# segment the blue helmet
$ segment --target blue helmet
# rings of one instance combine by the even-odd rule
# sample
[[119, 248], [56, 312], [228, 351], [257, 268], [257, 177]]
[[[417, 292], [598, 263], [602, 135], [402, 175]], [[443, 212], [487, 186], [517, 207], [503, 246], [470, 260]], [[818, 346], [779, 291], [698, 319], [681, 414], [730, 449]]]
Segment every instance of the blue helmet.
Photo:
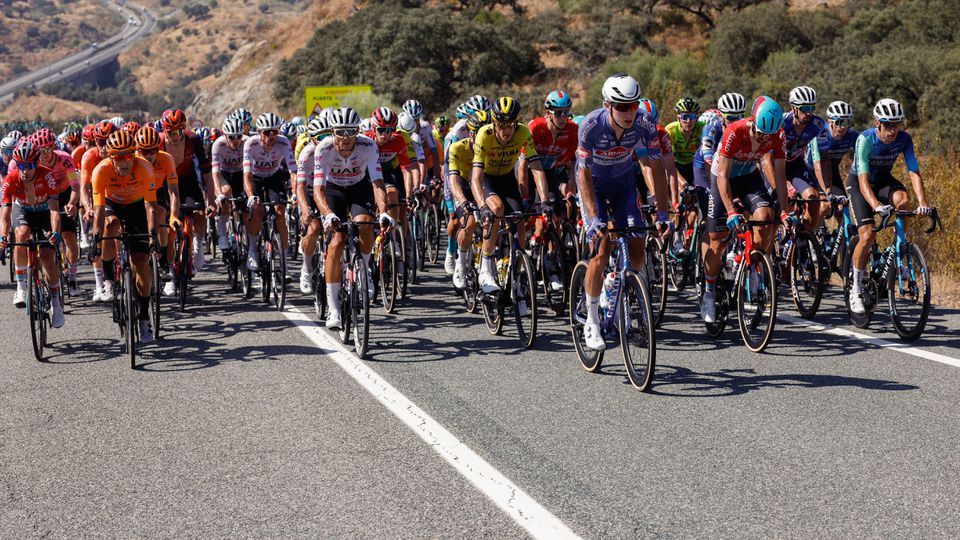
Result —
[[655, 123], [658, 121], [658, 117], [659, 113], [654, 103], [650, 99], [646, 98], [639, 99], [639, 109], [649, 118]]
[[554, 90], [546, 98], [544, 103], [547, 108], [551, 108], [568, 109], [572, 107], [572, 100], [568, 94], [560, 90]]
[[766, 134], [775, 134], [780, 130], [783, 119], [783, 110], [777, 102], [768, 96], [760, 96], [755, 102], [753, 110], [754, 124], [758, 132]]

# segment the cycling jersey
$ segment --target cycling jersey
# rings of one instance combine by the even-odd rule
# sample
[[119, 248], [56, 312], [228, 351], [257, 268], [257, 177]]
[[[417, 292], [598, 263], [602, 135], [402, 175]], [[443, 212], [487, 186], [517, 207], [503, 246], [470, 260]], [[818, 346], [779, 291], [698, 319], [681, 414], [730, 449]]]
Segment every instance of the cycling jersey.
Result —
[[383, 174], [379, 159], [378, 147], [375, 141], [363, 135], [358, 135], [356, 139], [356, 145], [351, 155], [343, 158], [334, 146], [334, 138], [328, 138], [320, 142], [314, 150], [314, 168], [313, 183], [314, 187], [331, 184], [343, 187], [351, 186], [359, 183], [366, 178], [371, 182], [383, 181]]
[[502, 176], [513, 172], [515, 165], [522, 149], [525, 153], [528, 162], [539, 161], [539, 156], [533, 142], [531, 132], [526, 125], [518, 123], [513, 135], [505, 144], [501, 144], [495, 133], [493, 124], [484, 125], [477, 133], [474, 140], [474, 151], [473, 166], [483, 169], [485, 174], [492, 176]]
[[102, 159], [99, 147], [93, 146], [84, 153], [82, 160], [80, 174], [80, 182], [82, 186], [91, 184], [93, 171]]
[[656, 124], [638, 110], [633, 125], [623, 133], [619, 140], [615, 136], [613, 128], [610, 124], [610, 114], [603, 108], [599, 108], [586, 115], [580, 125], [579, 133], [578, 166], [589, 168], [595, 181], [599, 179], [629, 177], [630, 183], [634, 182], [634, 172], [633, 157], [638, 148], [647, 148], [645, 157], [656, 160], [661, 158], [661, 148]]
[[449, 148], [450, 145], [459, 140], [469, 137], [469, 131], [465, 119], [460, 119], [453, 125], [444, 138], [443, 143], [445, 149]]
[[[210, 161], [206, 156], [201, 138], [191, 131], [185, 130], [183, 133], [183, 154], [182, 159], [176, 166], [177, 172], [181, 185], [189, 185], [190, 180], [194, 182], [199, 186], [203, 175], [211, 172], [211, 166]], [[172, 153], [166, 138], [166, 134], [164, 132], [160, 137], [164, 144], [164, 150], [172, 155], [176, 163], [176, 158], [173, 152]]]
[[242, 164], [244, 173], [252, 173], [254, 177], [266, 178], [274, 175], [285, 165], [288, 171], [296, 171], [297, 165], [294, 155], [292, 145], [286, 137], [278, 135], [272, 148], [268, 151], [263, 147], [259, 136], [252, 136], [245, 140], [243, 147], [243, 160]]
[[693, 163], [696, 168], [701, 168], [712, 165], [713, 159], [724, 132], [724, 127], [722, 118], [718, 118], [703, 127], [698, 148], [694, 156]]
[[243, 171], [243, 160], [244, 146], [243, 142], [235, 149], [230, 147], [228, 139], [226, 135], [222, 135], [214, 143], [211, 150], [211, 168], [212, 172], [225, 173], [237, 173]]
[[72, 157], [66, 152], [54, 150], [54, 160], [53, 164], [44, 164], [51, 172], [56, 180], [56, 184], [58, 193], [68, 189], [79, 184], [77, 172], [74, 166]]
[[820, 132], [818, 136], [810, 142], [806, 152], [806, 161], [808, 166], [812, 168], [814, 163], [824, 159], [828, 159], [839, 162], [843, 156], [854, 149], [859, 132], [852, 128], [849, 128], [844, 136], [839, 139], [834, 139], [829, 128]]
[[18, 168], [10, 167], [3, 180], [2, 199], [2, 206], [8, 207], [15, 203], [19, 206], [26, 207], [37, 207], [46, 204], [49, 199], [57, 200], [59, 193], [56, 184], [56, 180], [49, 168], [38, 166], [34, 175], [33, 185], [34, 185], [33, 193], [29, 195]]
[[309, 134], [305, 132], [297, 136], [294, 147], [294, 152], [295, 158], [299, 161], [302, 152], [305, 147], [313, 141]]
[[155, 160], [152, 165], [154, 174], [153, 181], [156, 190], [164, 189], [172, 185], [178, 185], [179, 180], [173, 158], [169, 153], [163, 151], [159, 151]]
[[9, 165], [7, 161], [2, 157], [0, 157], [0, 176], [4, 176], [5, 177], [8, 171]]
[[[769, 137], [765, 143], [755, 148], [750, 135], [753, 120], [752, 117], [739, 120], [729, 125], [723, 133], [719, 150], [719, 154], [733, 161], [728, 178], [733, 178], [748, 175], [757, 169], [757, 163], [762, 159], [764, 155], [770, 153], [774, 159], [785, 159], [784, 140], [779, 132]], [[714, 176], [719, 174], [718, 162], [714, 160], [710, 170]]]
[[872, 184], [878, 171], [890, 172], [898, 157], [902, 154], [907, 168], [909, 172], [919, 173], [919, 165], [915, 153], [912, 138], [905, 130], [901, 129], [892, 143], [888, 144], [882, 143], [878, 137], [876, 128], [870, 128], [861, 133], [857, 138], [851, 174], [858, 174], [868, 171]]
[[75, 170], [80, 171], [82, 166], [82, 159], [87, 149], [82, 145], [81, 145], [73, 149], [71, 153], [71, 157], [74, 165]]
[[471, 173], [474, 154], [473, 146], [469, 138], [458, 141], [450, 146], [447, 152], [448, 156], [448, 169], [450, 174], [457, 174], [462, 179], [469, 181]]
[[825, 121], [819, 116], [813, 115], [805, 128], [798, 134], [795, 129], [793, 111], [783, 114], [783, 121], [780, 133], [784, 141], [785, 161], [791, 162], [802, 157], [805, 152], [808, 145], [813, 140], [825, 129], [826, 125]]
[[[657, 137], [659, 142], [661, 157], [673, 153], [672, 142], [668, 132], [666, 131], [664, 127], [658, 124], [657, 127]], [[642, 159], [648, 156], [650, 152], [649, 148], [645, 147], [638, 147], [634, 153], [637, 159]]]
[[432, 135], [432, 127], [430, 123], [422, 119], [418, 120], [418, 130], [416, 133], [419, 137], [423, 146], [422, 152], [426, 156], [420, 160], [425, 162], [427, 169], [432, 169], [433, 165], [433, 152], [437, 151], [437, 147]]
[[105, 206], [108, 199], [113, 203], [124, 205], [141, 200], [152, 202], [156, 202], [156, 190], [153, 167], [144, 159], [140, 157], [134, 157], [131, 172], [128, 176], [122, 177], [118, 174], [111, 160], [107, 159], [98, 164], [93, 173], [92, 181], [94, 206]]
[[314, 153], [316, 149], [316, 143], [311, 141], [303, 147], [299, 155], [296, 181], [297, 185], [302, 185], [306, 186], [306, 191], [309, 196], [313, 191], [313, 178], [315, 170], [315, 166]]
[[[578, 127], [575, 123], [568, 121], [555, 139], [549, 128], [547, 117], [537, 117], [528, 124], [533, 139], [534, 145], [540, 158], [544, 170], [563, 169], [573, 162], [578, 144]], [[521, 154], [525, 159], [525, 153], [522, 149]]]
[[693, 163], [694, 157], [700, 145], [703, 129], [705, 125], [703, 121], [697, 121], [689, 138], [683, 134], [683, 131], [679, 121], [674, 121], [664, 127], [669, 135], [673, 150], [675, 162], [679, 165], [688, 165]]
[[403, 132], [394, 132], [387, 141], [383, 144], [376, 143], [375, 132], [372, 130], [362, 134], [374, 142], [377, 146], [379, 154], [378, 160], [383, 172], [391, 172], [400, 167], [405, 168], [409, 167], [412, 162], [416, 161], [417, 156], [411, 140]]
[[[419, 134], [415, 132], [413, 133], [402, 132], [405, 136], [409, 138], [413, 146], [416, 157], [419, 162], [426, 162], [424, 146], [421, 138]], [[431, 165], [429, 162], [427, 162], [428, 169]], [[430, 155], [428, 152], [426, 155]]]

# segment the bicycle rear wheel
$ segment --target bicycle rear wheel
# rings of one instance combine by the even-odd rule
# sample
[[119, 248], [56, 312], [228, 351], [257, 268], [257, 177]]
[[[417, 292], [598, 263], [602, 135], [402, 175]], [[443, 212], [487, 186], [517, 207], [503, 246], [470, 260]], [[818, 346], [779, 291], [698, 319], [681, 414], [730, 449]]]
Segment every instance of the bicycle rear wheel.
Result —
[[931, 290], [927, 265], [921, 250], [914, 244], [907, 243], [902, 246], [903, 250], [899, 257], [891, 258], [887, 272], [887, 280], [888, 298], [893, 325], [897, 333], [904, 342], [915, 342], [922, 334], [929, 314]]
[[235, 264], [236, 264], [241, 288], [244, 298], [251, 298], [253, 294], [253, 290], [252, 286], [253, 276], [252, 272], [248, 269], [245, 258], [248, 252], [249, 246], [249, 242], [245, 228], [242, 223], [238, 223], [236, 237], [235, 247], [233, 255]]
[[266, 228], [265, 224], [261, 231], [258, 241], [259, 246], [258, 253], [259, 262], [258, 266], [261, 283], [261, 298], [265, 304], [270, 304], [272, 282], [271, 281], [272, 273], [270, 268], [272, 256], [272, 245], [265, 235]]
[[750, 255], [750, 264], [743, 263], [739, 266], [736, 277], [736, 291], [738, 322], [743, 342], [754, 352], [762, 352], [768, 345], [776, 323], [776, 314], [777, 288], [776, 279], [770, 257], [755, 249]]
[[366, 265], [362, 257], [358, 254], [354, 256], [353, 267], [353, 279], [350, 293], [355, 352], [360, 359], [364, 359], [368, 350], [369, 342], [369, 303]]
[[350, 293], [354, 284], [351, 268], [344, 264], [341, 275], [340, 298], [341, 326], [339, 332], [341, 343], [345, 344], [350, 340], [353, 311], [352, 305], [353, 297]]
[[[551, 229], [543, 234], [537, 261], [537, 273], [543, 284], [543, 290], [547, 308], [551, 309], [555, 315], [562, 316], [565, 308], [565, 290], [562, 286], [564, 278], [568, 273], [565, 264], [562, 248], [562, 244], [555, 231]], [[560, 290], [554, 290], [551, 283], [551, 275], [560, 280], [561, 286]]]
[[28, 299], [27, 312], [29, 320], [33, 349], [37, 360], [43, 360], [44, 346], [44, 342], [42, 325], [43, 313], [42, 315], [43, 303], [39, 280], [42, 279], [38, 274], [32, 265], [28, 267], [27, 279], [28, 283]]
[[[406, 235], [405, 251], [409, 265], [410, 278], [409, 280], [411, 284], [417, 284], [420, 265], [420, 254], [422, 253], [419, 246], [421, 235], [419, 231], [420, 225], [419, 219], [415, 214], [410, 223]], [[406, 297], [406, 289], [403, 296]]]
[[526, 253], [521, 250], [517, 250], [509, 280], [511, 299], [511, 308], [520, 340], [525, 348], [531, 348], [536, 340], [537, 328], [537, 316], [536, 279], [532, 264]]
[[568, 303], [570, 328], [575, 350], [582, 367], [589, 372], [594, 372], [598, 370], [601, 364], [603, 356], [603, 351], [595, 351], [585, 346], [583, 327], [587, 316], [587, 305], [584, 286], [584, 280], [588, 265], [587, 261], [580, 261], [574, 268], [571, 275]]
[[790, 274], [790, 285], [794, 303], [801, 317], [809, 319], [815, 315], [821, 302], [826, 280], [828, 267], [821, 249], [820, 244], [810, 232], [799, 230], [787, 256], [787, 264]]
[[438, 260], [440, 251], [441, 239], [441, 231], [442, 227], [438, 211], [436, 205], [430, 205], [426, 214], [427, 218], [426, 223], [428, 259], [431, 264], [435, 264]]
[[654, 376], [656, 357], [655, 327], [652, 322], [654, 316], [648, 290], [644, 281], [631, 271], [624, 272], [622, 303], [617, 314], [620, 332], [621, 348], [628, 377], [632, 385], [641, 392], [647, 390]]
[[175, 274], [178, 306], [180, 312], [185, 312], [185, 307], [189, 278], [192, 263], [191, 242], [187, 237], [178, 235], [177, 237]]
[[[398, 297], [402, 299], [406, 298], [410, 279], [410, 260], [408, 252], [408, 238], [407, 234], [402, 234], [395, 231], [392, 241], [395, 252], [399, 251], [400, 257], [395, 259], [395, 266], [398, 279]], [[399, 245], [399, 250], [396, 249]]]
[[231, 218], [226, 221], [226, 234], [230, 247], [222, 251], [221, 254], [227, 274], [228, 287], [231, 291], [237, 288], [239, 281], [239, 270], [237, 254], [238, 248], [237, 238], [234, 224]]
[[665, 259], [663, 253], [663, 242], [660, 238], [648, 236], [645, 246], [646, 251], [644, 261], [644, 275], [652, 308], [654, 326], [659, 327], [662, 322], [666, 306], [667, 290], [665, 279], [667, 274]]
[[476, 313], [479, 304], [477, 295], [479, 290], [477, 270], [473, 264], [467, 264], [464, 273], [464, 287], [462, 291], [466, 309], [468, 313]]
[[386, 241], [380, 245], [380, 249], [379, 258], [377, 262], [381, 299], [386, 313], [393, 313], [398, 295], [398, 279], [396, 263], [396, 256], [391, 235], [386, 235], [382, 237]]
[[123, 284], [122, 284], [124, 303], [126, 349], [129, 359], [131, 368], [136, 368], [136, 350], [137, 334], [138, 329], [136, 327], [138, 313], [136, 307], [136, 303], [137, 299], [134, 293], [136, 286], [131, 268], [127, 268], [123, 273]]
[[279, 232], [274, 231], [271, 236], [269, 253], [270, 265], [271, 299], [273, 307], [279, 311], [283, 310], [285, 305], [286, 291], [287, 260], [286, 253], [282, 246], [281, 239]]
[[162, 296], [161, 291], [161, 279], [159, 267], [159, 262], [156, 255], [150, 254], [150, 264], [153, 277], [151, 288], [151, 300], [150, 317], [154, 334], [154, 339], [160, 339], [160, 326], [161, 322], [160, 315], [161, 300]]

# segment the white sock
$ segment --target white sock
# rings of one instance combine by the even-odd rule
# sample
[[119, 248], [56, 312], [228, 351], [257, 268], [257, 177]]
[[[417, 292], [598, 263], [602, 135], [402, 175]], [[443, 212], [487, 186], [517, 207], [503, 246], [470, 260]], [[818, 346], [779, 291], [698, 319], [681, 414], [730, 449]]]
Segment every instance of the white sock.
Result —
[[326, 287], [327, 289], [327, 300], [330, 311], [340, 314], [340, 301], [339, 297], [340, 283], [327, 283]]
[[585, 294], [587, 301], [587, 314], [586, 323], [599, 324], [599, 312], [598, 314], [600, 297], [598, 296], [592, 296], [588, 294]]
[[216, 227], [217, 232], [219, 237], [226, 237], [226, 216], [221, 215], [217, 215], [215, 219]]
[[373, 253], [364, 253], [366, 254], [361, 253], [362, 257], [364, 261], [364, 262], [368, 269], [370, 268], [370, 262], [372, 254]]
[[96, 286], [97, 289], [102, 289], [104, 284], [104, 274], [102, 268], [95, 268], [94, 271]]
[[865, 270], [854, 268], [853, 271], [853, 291], [858, 293], [862, 291], [862, 276]]
[[468, 265], [470, 259], [470, 255], [469, 251], [463, 250], [458, 250], [459, 254], [458, 263], [460, 266], [461, 270], [465, 269]]
[[481, 270], [486, 272], [490, 274], [494, 274], [494, 268], [495, 268], [494, 264], [493, 257], [485, 255], [482, 255], [482, 261]]
[[313, 267], [313, 256], [304, 256], [303, 263], [303, 270], [308, 274], [312, 274], [314, 270]]

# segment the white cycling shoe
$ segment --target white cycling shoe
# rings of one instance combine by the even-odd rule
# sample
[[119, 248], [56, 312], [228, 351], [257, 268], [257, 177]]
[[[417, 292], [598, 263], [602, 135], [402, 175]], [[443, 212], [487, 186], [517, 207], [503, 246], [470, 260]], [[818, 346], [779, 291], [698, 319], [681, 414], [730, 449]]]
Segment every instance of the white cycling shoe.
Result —
[[312, 282], [313, 274], [305, 271], [301, 271], [299, 282], [300, 286], [300, 289], [303, 294], [313, 294], [313, 287]]
[[708, 324], [712, 324], [716, 322], [716, 289], [705, 289], [701, 301], [701, 316], [704, 322]]
[[13, 301], [13, 305], [18, 308], [25, 308], [26, 304], [26, 293], [23, 289], [17, 288], [14, 294]]
[[584, 325], [584, 340], [587, 347], [596, 351], [605, 351], [606, 345], [599, 327], [599, 323], [586, 322]]
[[455, 271], [456, 261], [456, 256], [448, 252], [445, 254], [444, 265], [445, 272], [449, 275], [453, 275]]
[[341, 319], [341, 314], [338, 312], [332, 310], [328, 310], [325, 324], [327, 329], [334, 330], [339, 330], [342, 324]]
[[849, 308], [852, 313], [860, 315], [865, 314], [866, 312], [865, 306], [862, 298], [862, 294], [858, 292], [851, 291], [849, 298]]
[[481, 271], [478, 277], [478, 281], [482, 291], [487, 294], [492, 294], [500, 290], [500, 287], [493, 274], [488, 271], [481, 270]]
[[105, 303], [114, 301], [115, 297], [114, 286], [113, 282], [105, 281], [101, 292], [100, 301]]
[[458, 289], [462, 289], [465, 287], [464, 272], [462, 267], [458, 263], [455, 267], [453, 275], [453, 281], [454, 287]]

